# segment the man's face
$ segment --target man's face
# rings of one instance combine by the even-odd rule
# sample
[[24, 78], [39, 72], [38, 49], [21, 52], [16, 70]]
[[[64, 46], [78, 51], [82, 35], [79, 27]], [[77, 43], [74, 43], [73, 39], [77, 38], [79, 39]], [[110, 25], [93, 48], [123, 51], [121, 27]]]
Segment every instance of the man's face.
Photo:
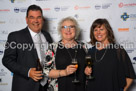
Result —
[[43, 17], [41, 12], [40, 11], [40, 10], [35, 11], [37, 10], [30, 10], [28, 13], [28, 17], [26, 17], [26, 21], [28, 25], [29, 28], [33, 31], [37, 33], [41, 31], [43, 24]]

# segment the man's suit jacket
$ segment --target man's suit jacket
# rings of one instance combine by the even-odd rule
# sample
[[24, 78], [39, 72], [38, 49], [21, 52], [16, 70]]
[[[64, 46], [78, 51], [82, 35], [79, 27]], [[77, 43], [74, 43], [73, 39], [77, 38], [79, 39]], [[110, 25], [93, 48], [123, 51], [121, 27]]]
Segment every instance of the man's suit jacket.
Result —
[[[6, 47], [2, 61], [4, 66], [6, 66], [10, 71], [14, 73], [13, 75], [12, 90], [13, 91], [39, 91], [39, 82], [36, 82], [29, 77], [28, 78], [28, 73], [29, 69], [37, 66], [37, 61], [38, 57], [35, 47], [34, 49], [34, 44], [32, 38], [28, 29], [29, 28], [26, 28], [19, 31], [16, 31], [9, 34], [7, 42]], [[51, 43], [52, 41], [52, 40], [50, 36], [47, 32], [43, 31], [42, 32], [48, 42]], [[25, 47], [21, 47], [24, 46], [25, 44]]]

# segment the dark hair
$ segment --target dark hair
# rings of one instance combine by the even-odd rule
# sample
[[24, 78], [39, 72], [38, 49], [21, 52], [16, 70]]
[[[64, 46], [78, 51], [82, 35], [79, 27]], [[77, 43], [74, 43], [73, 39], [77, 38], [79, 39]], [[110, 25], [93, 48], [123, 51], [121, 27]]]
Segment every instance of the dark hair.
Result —
[[30, 10], [34, 11], [38, 11], [39, 10], [43, 16], [43, 13], [41, 7], [36, 5], [30, 5], [27, 10], [26, 17], [28, 17], [28, 14]]
[[96, 19], [93, 23], [90, 29], [90, 37], [91, 41], [90, 41], [92, 45], [96, 45], [95, 44], [97, 41], [94, 36], [94, 29], [97, 27], [101, 27], [103, 24], [107, 30], [107, 35], [109, 43], [115, 43], [115, 39], [112, 28], [111, 27], [109, 23], [106, 19]]

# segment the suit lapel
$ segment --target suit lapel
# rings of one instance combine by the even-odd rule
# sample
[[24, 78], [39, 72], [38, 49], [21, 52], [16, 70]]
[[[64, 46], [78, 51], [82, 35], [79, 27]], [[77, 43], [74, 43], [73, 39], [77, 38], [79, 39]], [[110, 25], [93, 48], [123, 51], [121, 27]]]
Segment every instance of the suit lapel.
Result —
[[33, 56], [37, 59], [38, 59], [38, 55], [34, 45], [34, 43], [32, 39], [31, 35], [27, 27], [25, 30], [26, 37], [25, 35], [25, 37], [27, 41], [30, 45], [33, 45], [32, 50], [31, 50], [33, 54]]

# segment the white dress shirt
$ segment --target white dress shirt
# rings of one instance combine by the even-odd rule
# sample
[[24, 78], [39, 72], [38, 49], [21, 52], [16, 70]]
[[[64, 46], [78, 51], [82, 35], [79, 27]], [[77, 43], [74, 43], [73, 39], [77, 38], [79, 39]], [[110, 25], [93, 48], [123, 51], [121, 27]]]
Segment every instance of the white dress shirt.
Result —
[[[39, 32], [41, 36], [42, 46], [42, 50], [44, 54], [42, 57], [40, 56], [38, 51], [37, 50], [36, 48], [37, 53], [40, 60], [40, 62], [44, 62], [45, 60], [45, 53], [48, 47], [48, 43], [46, 39], [42, 33], [41, 31]], [[33, 32], [28, 26], [28, 29], [32, 38], [34, 45], [36, 44], [35, 36], [39, 33]], [[28, 73], [28, 78], [29, 76], [29, 71]], [[30, 72], [30, 69], [29, 70]]]

